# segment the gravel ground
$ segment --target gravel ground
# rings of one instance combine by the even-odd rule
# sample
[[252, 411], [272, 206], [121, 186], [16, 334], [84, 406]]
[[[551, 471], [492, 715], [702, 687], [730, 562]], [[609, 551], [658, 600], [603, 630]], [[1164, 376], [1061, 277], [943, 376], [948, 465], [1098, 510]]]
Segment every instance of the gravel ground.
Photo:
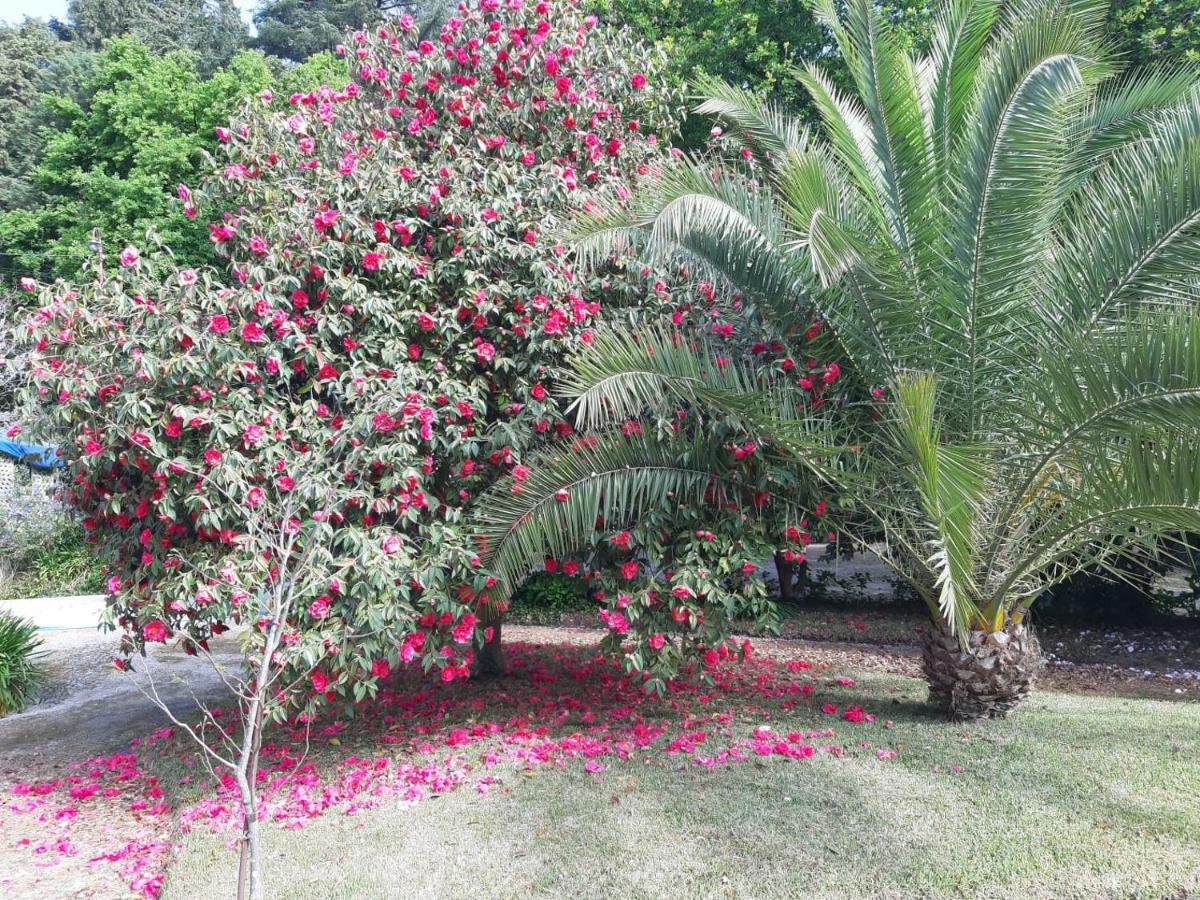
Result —
[[[137, 685], [147, 686], [150, 675], [173, 711], [186, 713], [197, 697], [208, 703], [228, 695], [219, 677], [208, 662], [168, 646], [157, 647], [145, 660], [137, 660], [134, 673], [126, 675], [112, 665], [118, 649], [118, 636], [87, 629], [44, 632], [48, 683], [39, 702], [21, 713], [0, 718], [0, 782], [19, 780], [23, 772], [34, 766], [40, 771], [53, 770], [66, 762], [125, 747], [131, 738], [143, 736], [168, 723], [166, 716], [141, 693]], [[214, 646], [214, 657], [224, 665], [237, 666], [239, 659], [237, 640], [226, 637]]]

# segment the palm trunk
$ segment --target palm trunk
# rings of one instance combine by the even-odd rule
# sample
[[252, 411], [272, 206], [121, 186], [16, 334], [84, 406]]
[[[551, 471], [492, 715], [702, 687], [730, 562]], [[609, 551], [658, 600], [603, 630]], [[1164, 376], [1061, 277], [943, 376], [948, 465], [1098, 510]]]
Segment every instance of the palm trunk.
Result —
[[1009, 620], [1002, 630], [990, 633], [980, 630], [970, 631], [966, 649], [939, 623], [933, 628], [924, 649], [923, 668], [929, 687], [930, 699], [954, 719], [965, 720], [1004, 717], [1030, 694], [1042, 663], [1040, 645], [1028, 624]]

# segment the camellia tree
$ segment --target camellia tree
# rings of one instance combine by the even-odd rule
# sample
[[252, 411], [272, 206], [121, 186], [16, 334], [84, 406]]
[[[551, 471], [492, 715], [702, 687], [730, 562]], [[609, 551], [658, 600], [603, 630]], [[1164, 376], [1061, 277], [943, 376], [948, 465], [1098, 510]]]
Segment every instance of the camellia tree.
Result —
[[[736, 330], [718, 314], [751, 319], [752, 310], [681, 271], [664, 278], [634, 265], [578, 274], [551, 235], [598, 191], [628, 193], [672, 161], [661, 139], [675, 126], [680, 99], [657, 88], [661, 61], [618, 33], [605, 35], [572, 4], [480, 1], [448, 20], [437, 41], [419, 40], [409, 18], [347, 42], [354, 77], [347, 85], [293, 96], [290, 110], [279, 115], [256, 99], [219, 137], [225, 156], [219, 175], [204, 191], [179, 187], [185, 208], [237, 208], [208, 227], [227, 268], [181, 268], [157, 245], [108, 252], [92, 284], [43, 286], [35, 325], [37, 389], [51, 419], [64, 433], [73, 479], [71, 494], [110, 569], [108, 622], [125, 630], [125, 651], [177, 636], [201, 651], [213, 633], [258, 622], [258, 555], [245, 538], [248, 509], [316, 536], [328, 550], [320, 588], [299, 590], [288, 616], [287, 705], [307, 712], [322, 703], [360, 701], [396, 665], [416, 660], [446, 681], [499, 668], [500, 623], [515, 578], [482, 565], [483, 547], [468, 522], [491, 484], [518, 498], [526, 481], [546, 476], [527, 465], [530, 449], [543, 441], [577, 447], [553, 391], [552, 366], [568, 351], [588, 344], [601, 324], [634, 326], [665, 313], [704, 321], [717, 348]], [[723, 651], [726, 624], [736, 613], [763, 613], [761, 578], [745, 571], [764, 540], [798, 554], [809, 537], [798, 518], [789, 531], [756, 514], [728, 518], [730, 531], [682, 504], [651, 533], [596, 533], [613, 573], [595, 579], [617, 612], [624, 601], [602, 579], [669, 571], [722, 601], [681, 616], [704, 633], [657, 655], [668, 632], [659, 614], [608, 619], [629, 666], [658, 686], [695, 657]], [[312, 465], [330, 468], [345, 497], [329, 511], [282, 516], [282, 504]], [[744, 435], [725, 429], [719, 450], [747, 470], [759, 456]], [[737, 485], [760, 504], [779, 477], [763, 466]], [[783, 365], [764, 344], [764, 367]], [[249, 629], [252, 648], [262, 646], [262, 629]], [[813, 531], [824, 506], [814, 499]]]
[[670, 158], [663, 141], [675, 125], [682, 101], [659, 87], [660, 60], [621, 34], [604, 34], [571, 3], [482, 1], [461, 6], [435, 40], [420, 39], [410, 18], [348, 39], [349, 83], [293, 96], [283, 115], [255, 97], [238, 120], [215, 131], [225, 159], [206, 191], [178, 187], [183, 212], [237, 208], [208, 227], [223, 266], [182, 266], [155, 240], [102, 252], [86, 285], [23, 283], [39, 297], [32, 326], [34, 387], [71, 463], [70, 495], [109, 570], [107, 623], [124, 631], [122, 666], [148, 643], [175, 640], [201, 654], [213, 635], [237, 627], [245, 637], [251, 675], [240, 687], [246, 737], [224, 763], [250, 784], [258, 722], [336, 702], [351, 710], [397, 665], [416, 662], [448, 682], [499, 665], [500, 617], [505, 606], [463, 520], [486, 487], [504, 475], [528, 477], [523, 461], [531, 445], [571, 433], [553, 397], [550, 366], [605, 319], [634, 320], [669, 301], [636, 271], [581, 278], [549, 234], [594, 191], [628, 190]]

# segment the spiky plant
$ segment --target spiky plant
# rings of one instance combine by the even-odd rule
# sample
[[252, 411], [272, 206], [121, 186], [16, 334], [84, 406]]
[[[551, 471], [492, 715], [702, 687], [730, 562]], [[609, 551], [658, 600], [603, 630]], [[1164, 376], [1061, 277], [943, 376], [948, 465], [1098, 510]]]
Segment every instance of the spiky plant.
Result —
[[42, 641], [32, 623], [7, 612], [0, 612], [0, 716], [22, 710], [29, 702], [33, 694], [44, 682], [44, 673], [40, 663]]
[[[1121, 554], [1200, 529], [1200, 105], [1192, 69], [1157, 69], [1123, 74], [1099, 38], [1106, 4], [1100, 0], [945, 0], [927, 57], [909, 57], [870, 0], [847, 0], [841, 19], [832, 0], [815, 0], [853, 76], [854, 93], [844, 93], [814, 64], [798, 73], [821, 116], [819, 135], [811, 136], [783, 113], [730, 86], [707, 82], [700, 111], [717, 117], [751, 149], [757, 182], [715, 174], [712, 160], [689, 160], [627, 206], [580, 223], [577, 244], [586, 262], [632, 246], [649, 259], [683, 256], [722, 275], [787, 327], [809, 303], [818, 310], [862, 384], [876, 387], [884, 401], [860, 435], [863, 450], [852, 459], [861, 479], [845, 485], [885, 534], [881, 557], [914, 584], [938, 623], [924, 655], [932, 698], [957, 717], [1004, 715], [1029, 692], [1039, 659], [1026, 611], [1045, 589], [1083, 569], [1112, 567]], [[575, 361], [572, 386], [584, 424], [593, 426], [682, 396], [739, 415], [768, 439], [779, 432], [755, 389], [681, 352], [664, 354], [642, 336], [610, 336]], [[631, 464], [627, 470], [595, 473], [595, 490], [628, 497], [627, 480], [652, 477]], [[513, 528], [513, 540], [530, 549], [555, 522], [532, 513]]]

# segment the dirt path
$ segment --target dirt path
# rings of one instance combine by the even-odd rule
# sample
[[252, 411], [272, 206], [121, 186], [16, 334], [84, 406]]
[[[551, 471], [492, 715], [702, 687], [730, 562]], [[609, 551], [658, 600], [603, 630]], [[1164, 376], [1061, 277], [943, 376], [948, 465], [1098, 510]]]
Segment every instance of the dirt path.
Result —
[[[145, 686], [147, 674], [154, 676], [160, 692], [174, 711], [186, 713], [197, 697], [209, 703], [227, 694], [213, 668], [205, 661], [164, 645], [144, 660], [137, 659], [133, 675], [124, 675], [112, 665], [119, 644], [116, 636], [80, 629], [45, 633], [47, 688], [39, 703], [20, 713], [0, 718], [0, 782], [20, 779], [30, 768], [47, 774], [68, 762], [126, 747], [131, 738], [143, 736], [168, 723], [166, 717], [137, 688], [138, 682]], [[237, 642], [228, 640], [215, 647], [215, 657], [228, 666], [238, 665]]]

